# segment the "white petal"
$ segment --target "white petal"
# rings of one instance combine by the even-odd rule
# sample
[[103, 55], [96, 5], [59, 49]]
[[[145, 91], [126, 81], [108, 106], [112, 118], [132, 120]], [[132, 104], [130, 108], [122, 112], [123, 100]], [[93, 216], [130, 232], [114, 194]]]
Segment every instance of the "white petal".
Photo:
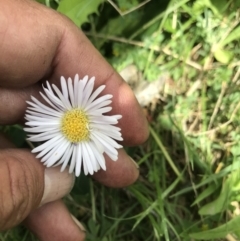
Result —
[[[54, 91], [53, 93], [51, 86], [47, 80], [46, 82], [47, 88], [52, 95], [54, 95]], [[45, 88], [44, 85], [43, 88]]]
[[98, 87], [92, 94], [88, 100], [86, 106], [88, 106], [101, 92], [105, 89], [106, 85], [102, 85]]
[[47, 148], [37, 155], [37, 158], [43, 157], [41, 159], [41, 162], [47, 162], [48, 160], [53, 154], [54, 153], [56, 152], [60, 145], [62, 145], [63, 141], [64, 138], [62, 138], [58, 140], [53, 143], [47, 147]]
[[66, 79], [62, 76], [61, 75], [60, 81], [61, 83], [62, 93], [65, 99], [68, 100], [68, 90], [66, 82]]
[[93, 170], [94, 171], [96, 172], [98, 169], [98, 164], [95, 156], [92, 149], [90, 147], [89, 143], [90, 142], [86, 143], [86, 148], [89, 156], [89, 160], [92, 164]]
[[69, 110], [71, 109], [71, 105], [68, 99], [65, 99], [63, 95], [59, 89], [58, 89], [56, 85], [53, 84], [52, 86], [58, 96], [65, 108], [65, 109]]
[[61, 164], [66, 161], [67, 163], [72, 153], [72, 148], [71, 150], [72, 146], [70, 142], [68, 142], [68, 145], [66, 149], [64, 154], [60, 160], [56, 163], [55, 164], [54, 166], [57, 166]]
[[58, 126], [54, 126], [46, 128], [47, 127], [41, 126], [39, 127], [35, 127], [27, 128], [29, 127], [24, 128], [23, 127], [24, 131], [31, 133], [37, 133], [46, 132], [50, 131], [59, 130], [59, 127]]
[[[45, 153], [41, 159], [41, 163], [42, 161], [45, 166], [49, 158], [51, 158], [51, 157], [56, 150], [57, 152], [57, 150], [59, 146], [54, 144], [52, 145], [50, 146], [52, 147], [48, 147], [48, 151], [46, 155]], [[39, 154], [38, 153], [37, 158], [41, 158], [39, 156], [41, 155]], [[62, 143], [58, 142], [59, 145]]]
[[89, 111], [94, 111], [106, 106], [110, 105], [112, 102], [111, 100], [108, 100], [104, 101], [100, 103], [99, 103], [92, 107], [87, 110]]
[[78, 105], [78, 108], [82, 108], [83, 94], [83, 90], [84, 88], [83, 83], [84, 82], [80, 81], [78, 87], [78, 93], [77, 98], [78, 96], [78, 103], [77, 101]]
[[118, 148], [122, 148], [122, 145], [118, 144], [116, 141], [109, 137], [105, 135], [100, 132], [93, 132], [97, 135], [102, 139], [108, 143], [115, 148], [120, 149]]
[[69, 142], [65, 140], [64, 139], [60, 145], [59, 145], [57, 149], [45, 163], [46, 166], [49, 167], [54, 165], [56, 161], [58, 161], [63, 155], [67, 149], [67, 148], [69, 144]]
[[48, 107], [37, 100], [35, 97], [31, 96], [31, 98], [33, 101], [34, 102], [26, 101], [29, 105], [34, 107], [35, 108], [40, 110], [44, 110], [44, 112], [47, 111], [45, 112], [49, 112], [53, 114], [58, 115], [58, 112], [55, 110], [49, 107]]
[[75, 174], [77, 177], [80, 176], [82, 163], [82, 145], [80, 144], [78, 144], [78, 150], [76, 160]]
[[26, 113], [31, 114], [31, 116], [41, 117], [44, 118], [48, 118], [52, 119], [59, 118], [58, 116], [54, 116], [46, 114], [40, 113], [34, 111], [28, 110], [26, 110]]
[[112, 153], [112, 154], [117, 156], [118, 154], [117, 150], [110, 144], [106, 141], [100, 137], [100, 136], [95, 133], [92, 133], [92, 135], [93, 135], [103, 144], [105, 148], [105, 152], [107, 152], [107, 151], [111, 153]]
[[97, 147], [95, 146], [93, 142], [89, 142], [89, 145], [95, 156], [98, 162], [103, 170], [107, 170], [106, 169], [105, 159], [101, 152], [99, 152]]
[[69, 173], [72, 173], [75, 167], [76, 163], [76, 159], [78, 148], [78, 146], [74, 144], [73, 145], [73, 152], [71, 160], [69, 169]]
[[95, 79], [95, 77], [92, 77], [87, 83], [85, 88], [84, 89], [84, 95], [82, 103], [82, 107], [84, 108], [85, 107], [88, 100], [92, 93], [94, 85]]
[[34, 121], [26, 122], [25, 124], [29, 126], [33, 126], [32, 127], [36, 126], [40, 127], [38, 126], [43, 126], [47, 128], [54, 126], [59, 126], [59, 121], [55, 121], [53, 120], [50, 122], [46, 122]]
[[101, 155], [104, 151], [104, 147], [100, 141], [93, 135], [92, 136], [92, 132], [90, 138], [92, 141], [93, 141], [96, 147], [100, 154], [101, 152]]
[[37, 158], [41, 158], [41, 162], [46, 162], [54, 152], [58, 149], [59, 145], [61, 145], [63, 141], [63, 139], [59, 139], [59, 140], [54, 143], [53, 143], [50, 145], [44, 150], [37, 155]]
[[112, 133], [102, 131], [102, 133], [106, 135], [107, 136], [108, 136], [113, 139], [119, 141], [123, 141], [123, 140], [122, 136], [119, 136], [115, 135]]
[[84, 88], [82, 89], [84, 89], [88, 81], [88, 75], [84, 76], [84, 78], [79, 82], [82, 82]]
[[85, 107], [85, 111], [86, 111], [92, 108], [100, 103], [105, 101], [111, 99], [113, 96], [109, 94], [110, 95], [105, 95], [98, 98]]
[[78, 87], [78, 107], [81, 108], [82, 108], [82, 105], [84, 97], [84, 89], [87, 83], [88, 77], [89, 76], [85, 76], [83, 79], [83, 80], [80, 81]]
[[104, 113], [108, 112], [112, 110], [112, 107], [103, 107], [105, 108], [101, 108], [96, 110], [92, 110], [87, 113], [90, 115], [94, 115], [92, 116], [100, 115]]
[[63, 110], [65, 109], [63, 104], [59, 98], [57, 98], [57, 96], [49, 91], [48, 89], [44, 88], [43, 89], [45, 93], [49, 99], [50, 100], [57, 106], [62, 110]]
[[71, 102], [73, 108], [75, 108], [76, 107], [74, 101], [74, 94], [72, 80], [71, 78], [68, 78], [68, 89]]
[[27, 138], [27, 140], [35, 142], [40, 142], [48, 140], [53, 138], [57, 135], [58, 135], [62, 134], [58, 131], [60, 130], [55, 130], [53, 131], [51, 132], [53, 133], [49, 132], [44, 132], [40, 134], [36, 135], [33, 135]]
[[56, 113], [52, 111], [47, 111], [43, 109], [39, 108], [41, 107], [36, 106], [35, 108], [32, 107], [28, 107], [28, 110], [35, 112], [42, 113], [50, 116], [61, 117], [62, 117], [62, 112], [56, 112]]
[[112, 161], [117, 161], [118, 159], [118, 155], [115, 155], [110, 152], [107, 150], [104, 152], [109, 156]]
[[122, 115], [118, 115], [114, 116], [89, 116], [90, 123], [91, 122], [95, 123], [108, 124], [117, 124], [118, 122], [118, 116], [122, 117], [120, 116]]
[[103, 130], [102, 128], [101, 133], [102, 133], [114, 139], [119, 141], [123, 141], [123, 139], [121, 133], [119, 131], [115, 131]]
[[83, 79], [83, 80], [80, 81], [78, 85], [78, 107], [81, 108], [83, 107], [83, 102], [85, 94], [84, 90], [87, 83], [88, 77], [89, 76], [85, 76]]
[[50, 140], [37, 147], [32, 150], [32, 153], [34, 153], [42, 151], [47, 149], [47, 147], [48, 147], [52, 144], [56, 143], [58, 140], [62, 139], [62, 135], [57, 135], [57, 136]]
[[58, 107], [58, 105], [54, 105], [42, 92], [39, 92], [43, 99], [52, 107], [57, 111], [60, 111], [61, 113], [61, 108]]
[[44, 117], [46, 118], [30, 115], [26, 114], [25, 117], [26, 120], [31, 121], [35, 121], [48, 122], [55, 121], [59, 121], [59, 118], [54, 117], [48, 118], [50, 117]]
[[79, 106], [78, 105], [78, 92], [79, 80], [79, 76], [77, 73], [74, 78], [74, 97], [75, 107]]
[[117, 127], [118, 126], [106, 125], [102, 125], [91, 123], [91, 126], [89, 126], [93, 129], [100, 130], [112, 131], [113, 132], [120, 133], [121, 128]]
[[[73, 144], [70, 145], [70, 150], [67, 152], [66, 157], [64, 154], [64, 159], [63, 157], [61, 161], [60, 159], [61, 163], [63, 160], [63, 162], [62, 166], [60, 170], [62, 173], [65, 169], [68, 163], [73, 152], [73, 148], [74, 148]], [[56, 165], [58, 165], [57, 163]]]
[[89, 172], [92, 176], [93, 172], [93, 170], [92, 163], [91, 163], [89, 155], [87, 149], [86, 145], [88, 145], [84, 142], [82, 142], [83, 159], [84, 171], [84, 172], [86, 176]]

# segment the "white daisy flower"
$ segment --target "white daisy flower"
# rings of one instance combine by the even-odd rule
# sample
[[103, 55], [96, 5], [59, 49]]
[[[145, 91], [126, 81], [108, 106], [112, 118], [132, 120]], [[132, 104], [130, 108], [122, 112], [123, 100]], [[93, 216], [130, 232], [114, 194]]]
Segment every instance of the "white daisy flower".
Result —
[[48, 167], [62, 165], [61, 172], [65, 169], [68, 163], [70, 163], [69, 172], [71, 173], [75, 170], [75, 175], [79, 177], [82, 166], [85, 174], [92, 174], [100, 169], [106, 170], [105, 159], [103, 154], [105, 153], [115, 162], [118, 158], [118, 153], [117, 149], [123, 147], [115, 141], [123, 141], [119, 127], [114, 126], [122, 116], [118, 115], [107, 116], [106, 113], [113, 109], [110, 107], [112, 95], [108, 94], [98, 97], [100, 93], [105, 89], [105, 84], [99, 87], [93, 92], [95, 77], [89, 79], [86, 75], [81, 81], [78, 75], [76, 75], [73, 82], [71, 78], [66, 81], [64, 77], [61, 77], [61, 92], [56, 85], [52, 84], [52, 88], [48, 82], [46, 82], [47, 87], [43, 87], [45, 94], [39, 92], [49, 106], [43, 104], [31, 95], [32, 102], [28, 101], [29, 107], [27, 108], [25, 117], [27, 121], [26, 125], [30, 127], [23, 129], [29, 133], [28, 140], [34, 142], [44, 142], [32, 150], [33, 153], [38, 153], [37, 158], [41, 158], [41, 161]]

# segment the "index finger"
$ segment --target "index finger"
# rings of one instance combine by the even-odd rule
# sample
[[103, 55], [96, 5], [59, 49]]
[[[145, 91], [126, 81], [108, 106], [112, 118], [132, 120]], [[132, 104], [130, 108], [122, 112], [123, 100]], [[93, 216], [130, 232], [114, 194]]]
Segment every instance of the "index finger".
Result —
[[[66, 18], [55, 12], [35, 2], [29, 1], [15, 1], [11, 0], [7, 1], [0, 0], [2, 3], [0, 23], [0, 43], [0, 51], [2, 55], [0, 62], [0, 95], [0, 123], [8, 123], [18, 121], [23, 117], [26, 107], [25, 101], [29, 98], [29, 94], [37, 96], [40, 88], [37, 82], [42, 79], [48, 78], [52, 82], [59, 83], [60, 76], [73, 77], [77, 72], [81, 77], [87, 75], [96, 77], [96, 87], [105, 83], [106, 87], [103, 94], [108, 93], [113, 95], [112, 114], [121, 114], [123, 117], [119, 122], [125, 142], [127, 145], [135, 145], [141, 143], [146, 140], [148, 133], [147, 122], [137, 101], [134, 95], [129, 87], [92, 45], [82, 32], [70, 21]], [[26, 89], [11, 89], [12, 87], [24, 88]]]

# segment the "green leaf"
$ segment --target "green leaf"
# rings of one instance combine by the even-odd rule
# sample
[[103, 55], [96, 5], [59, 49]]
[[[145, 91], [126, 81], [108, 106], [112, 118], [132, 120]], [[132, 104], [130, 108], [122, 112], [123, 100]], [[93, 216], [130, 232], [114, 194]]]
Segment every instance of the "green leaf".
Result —
[[198, 0], [194, 2], [193, 7], [193, 11], [195, 14], [199, 14], [203, 12], [206, 8], [210, 8], [213, 12], [215, 15], [220, 17], [225, 10], [227, 9], [228, 5], [228, 1], [226, 0]]
[[211, 0], [210, 3], [211, 1], [211, 6], [215, 8], [216, 11], [220, 14], [224, 13], [224, 11], [228, 8], [229, 4], [229, 1], [225, 0]]
[[26, 134], [22, 128], [22, 127], [18, 125], [14, 125], [16, 126], [13, 126], [7, 131], [7, 135], [14, 144], [14, 145], [18, 147], [22, 147], [25, 142], [26, 138]]
[[196, 0], [193, 5], [192, 10], [194, 14], [201, 14], [204, 10], [205, 8], [209, 6], [209, 0]]
[[240, 218], [240, 216], [237, 216], [228, 222], [216, 228], [209, 230], [201, 232], [194, 233], [190, 234], [190, 237], [194, 239], [201, 240], [210, 240], [214, 239], [225, 238], [227, 234], [237, 232], [235, 233], [239, 232]]
[[83, 23], [88, 22], [89, 22], [88, 15], [92, 14], [93, 13], [98, 13], [98, 6], [106, 0], [62, 0], [59, 4], [57, 10], [62, 13], [69, 17], [76, 25], [80, 27]]
[[240, 26], [236, 27], [224, 40], [220, 43], [220, 47], [226, 46], [225, 45], [230, 43], [234, 41], [239, 41], [240, 35]]
[[173, 28], [173, 21], [171, 16], [169, 17], [165, 20], [165, 21], [163, 26], [164, 30], [170, 33], [175, 33], [176, 32], [176, 28]]
[[218, 198], [211, 202], [205, 205], [199, 210], [199, 214], [202, 215], [214, 215], [223, 211], [224, 211], [228, 203], [227, 201], [227, 197], [225, 195], [221, 194], [220, 194]]
[[218, 213], [222, 212], [229, 206], [231, 202], [234, 197], [233, 195], [236, 193], [238, 194], [240, 187], [239, 182], [239, 178], [240, 174], [239, 170], [238, 170], [231, 173], [223, 184], [221, 192], [218, 198], [202, 207], [199, 211], [199, 214], [202, 215], [214, 215]]
[[207, 197], [213, 193], [217, 190], [218, 186], [217, 186], [214, 184], [213, 184], [209, 186], [200, 194], [198, 196], [192, 204], [191, 206], [192, 206], [199, 203]]
[[230, 150], [233, 155], [236, 156], [240, 156], [240, 144], [237, 142], [236, 144], [232, 146]]
[[84, 195], [88, 194], [90, 192], [90, 188], [89, 177], [84, 175], [85, 174], [81, 173], [80, 177], [76, 178], [76, 180], [73, 188], [71, 193], [75, 196]]
[[202, 207], [199, 211], [199, 214], [202, 215], [214, 215], [223, 211], [227, 208], [230, 203], [230, 198], [232, 191], [230, 183], [230, 179], [228, 179], [223, 185], [220, 195], [219, 194], [218, 198]]
[[234, 55], [235, 54], [231, 51], [224, 50], [220, 48], [218, 49], [214, 52], [214, 56], [220, 63], [227, 64], [231, 61]]

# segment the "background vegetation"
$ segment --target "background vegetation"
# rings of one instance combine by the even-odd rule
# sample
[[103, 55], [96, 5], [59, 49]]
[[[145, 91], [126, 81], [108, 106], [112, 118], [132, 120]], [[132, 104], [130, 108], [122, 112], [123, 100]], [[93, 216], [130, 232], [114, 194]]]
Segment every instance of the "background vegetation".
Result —
[[[95, 0], [38, 0], [43, 4], [56, 9], [70, 17], [86, 34], [92, 42], [113, 66], [120, 72], [130, 65], [137, 69], [139, 85], [143, 82], [148, 85], [155, 83], [159, 91], [158, 95], [153, 95], [143, 109], [149, 121], [151, 135], [148, 142], [142, 146], [126, 150], [139, 163], [141, 173], [138, 182], [129, 188], [118, 190], [103, 187], [94, 182], [90, 178], [82, 176], [78, 179], [72, 192], [65, 200], [72, 213], [83, 222], [88, 232], [87, 241], [130, 241], [227, 240], [231, 241], [240, 240], [240, 113], [240, 95], [239, 91], [240, 79], [239, 55], [240, 21], [240, 0], [151, 0], [147, 1], [135, 0], [117, 0], [113, 1]], [[36, 240], [36, 238], [21, 226], [13, 230], [0, 234], [0, 239], [4, 241], [17, 240]], [[26, 145], [24, 132], [18, 127], [7, 127], [5, 129], [19, 147]]]

